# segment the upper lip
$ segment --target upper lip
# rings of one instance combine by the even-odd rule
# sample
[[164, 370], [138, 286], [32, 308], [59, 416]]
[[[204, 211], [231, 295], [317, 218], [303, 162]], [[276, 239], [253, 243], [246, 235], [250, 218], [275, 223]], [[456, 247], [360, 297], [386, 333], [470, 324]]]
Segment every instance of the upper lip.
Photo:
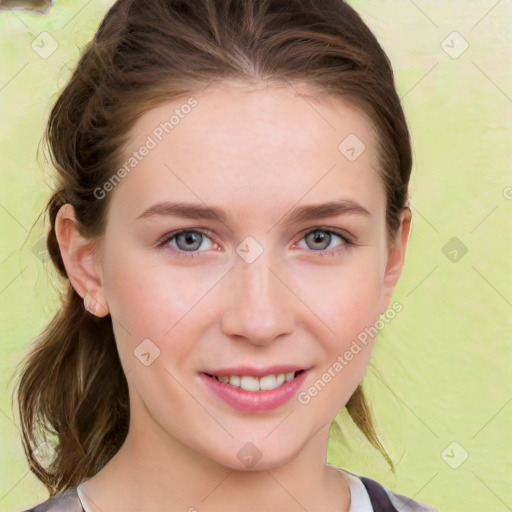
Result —
[[242, 366], [222, 368], [221, 369], [204, 371], [203, 373], [214, 376], [248, 376], [261, 377], [267, 375], [294, 372], [307, 369], [307, 368], [295, 365], [287, 364], [289, 365], [276, 365], [260, 368], [249, 366]]

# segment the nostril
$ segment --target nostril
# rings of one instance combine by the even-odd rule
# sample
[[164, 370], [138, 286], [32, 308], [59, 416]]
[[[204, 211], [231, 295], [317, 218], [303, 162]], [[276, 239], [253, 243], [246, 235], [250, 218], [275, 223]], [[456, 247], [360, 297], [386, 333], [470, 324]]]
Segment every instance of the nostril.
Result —
[[53, 0], [0, 0], [0, 10], [24, 10], [38, 14], [47, 14], [52, 6]]

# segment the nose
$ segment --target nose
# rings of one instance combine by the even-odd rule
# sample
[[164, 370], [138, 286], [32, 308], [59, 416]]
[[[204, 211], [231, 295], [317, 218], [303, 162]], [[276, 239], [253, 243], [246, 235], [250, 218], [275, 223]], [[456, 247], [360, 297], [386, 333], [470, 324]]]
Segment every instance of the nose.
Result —
[[263, 346], [269, 344], [280, 336], [291, 333], [293, 329], [294, 317], [293, 307], [297, 299], [287, 284], [284, 265], [280, 264], [265, 251], [255, 261], [249, 262], [237, 255], [233, 264], [233, 268], [229, 273], [223, 285], [224, 300], [221, 314], [221, 329], [226, 336], [242, 338], [251, 344]]

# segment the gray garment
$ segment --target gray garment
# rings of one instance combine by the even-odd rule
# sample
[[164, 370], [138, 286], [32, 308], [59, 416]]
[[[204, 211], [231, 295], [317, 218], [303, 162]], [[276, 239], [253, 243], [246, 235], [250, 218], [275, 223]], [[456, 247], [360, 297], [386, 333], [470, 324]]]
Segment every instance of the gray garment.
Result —
[[59, 494], [32, 508], [19, 512], [85, 512], [78, 496], [76, 487], [71, 487]]
[[[353, 475], [360, 479], [364, 485], [371, 503], [371, 507], [364, 511], [357, 509], [357, 512], [438, 512], [437, 510], [429, 507], [424, 504], [402, 495], [394, 493], [389, 489], [376, 481], [367, 477]], [[78, 495], [76, 487], [71, 487], [65, 491], [34, 507], [20, 512], [85, 512]]]

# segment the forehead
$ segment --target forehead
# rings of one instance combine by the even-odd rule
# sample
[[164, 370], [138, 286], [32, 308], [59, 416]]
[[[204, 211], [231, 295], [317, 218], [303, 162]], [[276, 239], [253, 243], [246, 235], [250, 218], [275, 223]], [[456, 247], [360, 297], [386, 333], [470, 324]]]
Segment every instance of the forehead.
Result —
[[129, 142], [125, 149], [125, 163], [144, 147], [148, 148], [115, 190], [116, 201], [128, 203], [133, 217], [151, 202], [175, 199], [225, 205], [226, 209], [239, 209], [239, 219], [245, 213], [267, 210], [279, 205], [287, 207], [301, 200], [308, 203], [345, 196], [355, 198], [377, 208], [385, 203], [379, 176], [375, 133], [367, 116], [349, 103], [337, 98], [318, 97], [292, 87], [268, 87], [256, 89], [242, 86], [226, 86], [208, 89], [202, 93], [165, 103], [143, 114], [132, 128]]
[[238, 141], [246, 147], [250, 145], [259, 150], [278, 146], [284, 151], [287, 147], [303, 148], [309, 151], [318, 147], [319, 142], [332, 143], [336, 146], [337, 139], [352, 132], [371, 144], [375, 135], [371, 123], [366, 115], [347, 100], [288, 86], [276, 86], [258, 87], [245, 85], [225, 84], [214, 88], [207, 88], [206, 92], [180, 98], [163, 104], [144, 113], [135, 124], [131, 131], [130, 145], [132, 146], [151, 133], [158, 142], [172, 142], [170, 135], [177, 142], [205, 146], [209, 144], [226, 147], [235, 146]]

